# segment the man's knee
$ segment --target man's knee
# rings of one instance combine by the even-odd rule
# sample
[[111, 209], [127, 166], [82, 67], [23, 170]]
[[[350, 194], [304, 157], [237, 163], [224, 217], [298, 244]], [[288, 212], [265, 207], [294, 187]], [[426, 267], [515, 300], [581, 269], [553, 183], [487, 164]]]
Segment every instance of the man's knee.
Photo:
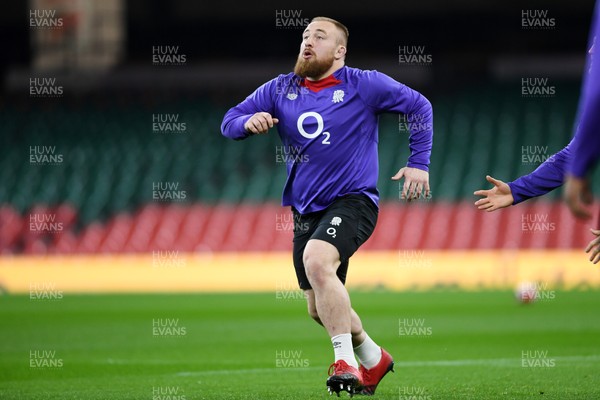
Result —
[[325, 262], [322, 258], [317, 255], [312, 255], [308, 254], [310, 255], [305, 256], [304, 263], [306, 274], [308, 279], [315, 288], [320, 286], [329, 279], [336, 273], [332, 272], [332, 267]]
[[313, 286], [319, 286], [331, 278], [336, 279], [336, 270], [340, 263], [339, 258], [339, 254], [336, 248], [329, 243], [319, 240], [310, 240], [306, 247], [303, 256], [303, 261], [307, 277]]

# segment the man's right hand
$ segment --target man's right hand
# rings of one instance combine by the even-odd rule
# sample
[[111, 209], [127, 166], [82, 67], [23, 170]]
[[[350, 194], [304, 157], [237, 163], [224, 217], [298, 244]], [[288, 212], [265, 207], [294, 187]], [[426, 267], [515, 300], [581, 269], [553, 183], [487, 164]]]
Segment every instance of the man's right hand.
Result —
[[258, 134], [267, 133], [268, 129], [272, 127], [280, 121], [276, 118], [272, 117], [269, 113], [265, 112], [258, 112], [253, 115], [244, 125], [246, 131], [254, 134]]
[[595, 264], [597, 264], [600, 260], [600, 230], [590, 229], [590, 231], [597, 237], [589, 242], [585, 250], [586, 253], [591, 253], [589, 260]]
[[488, 212], [494, 211], [498, 209], [507, 207], [513, 204], [514, 199], [509, 185], [488, 175], [486, 178], [487, 181], [494, 185], [494, 187], [488, 190], [479, 190], [474, 192], [474, 195], [482, 196], [483, 198], [474, 203], [480, 210], [484, 210]]
[[564, 187], [564, 192], [563, 196], [569, 208], [574, 216], [581, 219], [588, 219], [592, 218], [592, 214], [589, 209], [585, 205], [590, 205], [593, 201], [593, 195], [590, 188], [590, 184], [588, 178], [579, 178], [574, 176], [568, 175], [565, 180]]

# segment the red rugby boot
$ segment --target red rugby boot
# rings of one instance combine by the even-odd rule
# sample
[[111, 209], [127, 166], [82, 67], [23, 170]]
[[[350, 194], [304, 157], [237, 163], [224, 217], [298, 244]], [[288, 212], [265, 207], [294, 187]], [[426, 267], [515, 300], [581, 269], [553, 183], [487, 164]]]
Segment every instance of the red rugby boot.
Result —
[[392, 356], [381, 347], [382, 355], [381, 359], [377, 365], [371, 369], [367, 369], [361, 365], [358, 367], [363, 380], [363, 387], [360, 394], [365, 395], [373, 395], [378, 385], [386, 374], [390, 371], [395, 372], [393, 371], [394, 363]]
[[329, 377], [326, 382], [327, 387], [330, 395], [334, 392], [339, 396], [340, 391], [347, 391], [350, 397], [357, 393], [359, 393], [362, 388], [362, 381], [361, 372], [357, 369], [349, 365], [344, 360], [340, 360], [330, 365], [329, 370]]

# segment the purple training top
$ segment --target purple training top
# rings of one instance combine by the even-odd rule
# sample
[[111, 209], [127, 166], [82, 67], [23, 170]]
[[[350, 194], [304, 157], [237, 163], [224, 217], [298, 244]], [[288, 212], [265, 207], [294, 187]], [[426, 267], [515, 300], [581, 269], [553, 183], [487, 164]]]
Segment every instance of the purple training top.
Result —
[[[573, 139], [571, 147], [573, 154], [571, 163], [568, 167], [567, 172], [577, 177], [581, 178], [587, 175], [595, 164], [600, 156], [600, 63], [592, 61], [594, 55], [589, 53], [587, 61], [587, 73], [584, 78], [578, 109], [578, 129]], [[596, 38], [600, 36], [600, 1], [596, 4], [590, 32], [588, 48], [592, 47]], [[596, 49], [590, 51], [593, 53]]]
[[433, 116], [431, 104], [424, 96], [380, 72], [363, 70], [344, 66], [325, 79], [334, 83], [317, 89], [309, 81], [306, 87], [303, 79], [292, 73], [280, 76], [262, 85], [242, 102], [228, 111], [224, 117], [221, 127], [223, 135], [232, 139], [244, 139], [251, 135], [244, 128], [244, 124], [256, 112], [267, 112], [279, 120], [277, 127], [284, 149], [284, 153], [294, 155], [287, 158], [287, 179], [283, 192], [282, 205], [295, 207], [302, 214], [324, 210], [339, 197], [350, 194], [366, 194], [377, 206], [379, 195], [376, 187], [378, 176], [378, 115], [385, 112], [404, 113], [408, 118], [410, 156], [406, 165], [428, 171], [433, 137]]
[[600, 133], [597, 129], [600, 125], [600, 71], [598, 63], [592, 63], [596, 36], [600, 35], [600, 3], [597, 2], [591, 29], [588, 49], [592, 50], [588, 53], [586, 73], [584, 77], [583, 89], [580, 98], [578, 114], [578, 127], [572, 140], [567, 146], [540, 165], [536, 170], [529, 174], [518, 178], [513, 182], [508, 182], [514, 199], [513, 204], [517, 204], [530, 198], [543, 195], [560, 186], [564, 183], [565, 173], [569, 172], [578, 177], [584, 177], [591, 169], [600, 155]]

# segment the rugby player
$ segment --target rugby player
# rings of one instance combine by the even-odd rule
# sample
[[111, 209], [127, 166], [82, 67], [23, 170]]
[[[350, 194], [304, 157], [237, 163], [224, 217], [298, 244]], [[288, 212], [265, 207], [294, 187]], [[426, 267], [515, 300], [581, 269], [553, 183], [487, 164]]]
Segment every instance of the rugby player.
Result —
[[364, 329], [359, 316], [352, 308], [345, 284], [350, 258], [373, 232], [378, 216], [378, 116], [383, 113], [402, 113], [421, 123], [410, 125], [409, 146], [411, 153], [406, 164], [390, 179], [397, 180], [404, 178], [401, 197], [409, 201], [424, 196], [428, 199], [430, 190], [428, 170], [433, 138], [433, 116], [431, 103], [418, 92], [377, 71], [356, 69], [345, 65], [349, 32], [342, 23], [328, 17], [315, 17], [304, 30], [294, 71], [266, 82], [224, 116], [221, 129], [224, 136], [237, 140], [266, 133], [276, 125], [283, 146], [292, 150], [296, 156], [287, 162], [287, 180], [284, 187], [282, 205], [291, 207], [294, 217], [293, 262], [300, 288], [305, 292], [310, 316], [325, 328], [331, 340], [335, 356], [326, 384], [330, 393], [344, 391], [369, 395], [374, 394], [378, 384], [393, 367], [392, 356], [372, 340]]

